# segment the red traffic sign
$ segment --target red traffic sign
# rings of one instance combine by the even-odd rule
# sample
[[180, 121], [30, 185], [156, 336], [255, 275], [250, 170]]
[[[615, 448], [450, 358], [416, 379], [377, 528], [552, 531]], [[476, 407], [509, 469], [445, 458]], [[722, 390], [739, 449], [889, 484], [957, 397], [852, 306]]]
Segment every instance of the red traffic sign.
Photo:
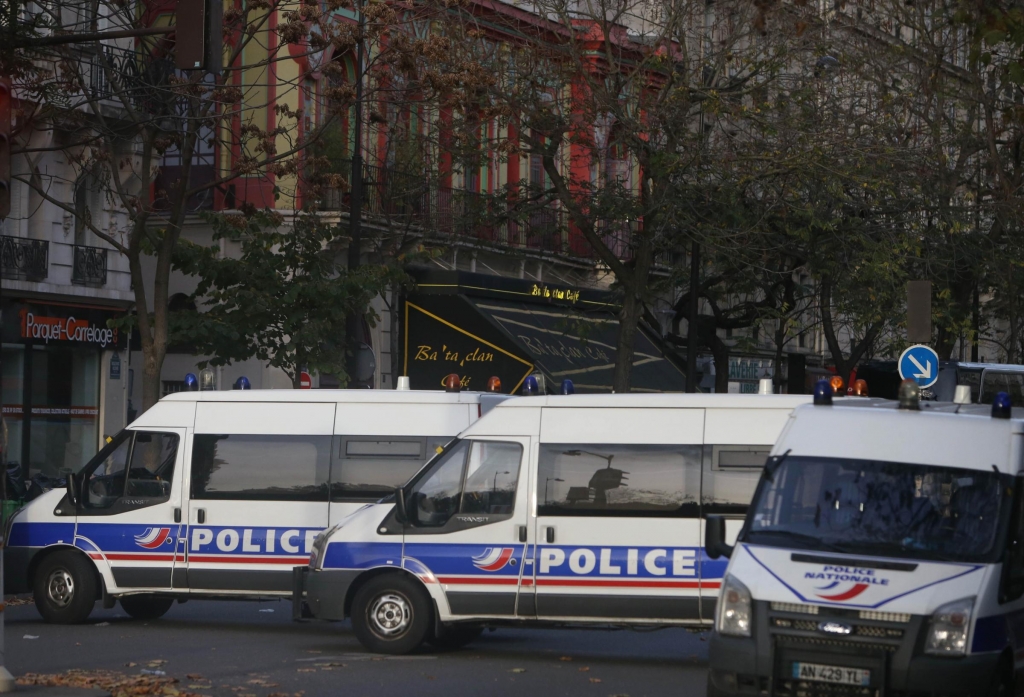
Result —
[[300, 389], [311, 389], [312, 384], [311, 377], [308, 372], [303, 371], [300, 375]]

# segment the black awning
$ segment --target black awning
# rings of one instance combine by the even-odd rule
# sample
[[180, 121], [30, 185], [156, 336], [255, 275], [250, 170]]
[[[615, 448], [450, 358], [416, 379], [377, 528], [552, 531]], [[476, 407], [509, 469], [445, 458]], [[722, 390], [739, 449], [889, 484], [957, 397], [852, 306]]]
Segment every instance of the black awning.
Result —
[[[568, 295], [579, 291], [544, 286], [541, 292], [554, 294], [537, 296], [536, 285], [514, 279], [501, 279], [501, 288], [483, 287], [484, 278], [449, 271], [453, 278], [435, 279], [435, 284], [420, 282], [419, 291], [406, 300], [404, 316], [404, 370], [414, 389], [440, 389], [446, 376], [456, 372], [462, 379], [464, 389], [484, 390], [490, 376], [500, 377], [504, 393], [517, 393], [526, 377], [536, 370], [545, 376], [549, 392], [557, 392], [563, 379], [571, 379], [578, 392], [611, 392], [615, 362], [618, 322], [606, 295]], [[664, 392], [685, 390], [685, 376], [641, 329], [637, 334], [631, 384], [634, 391]], [[564, 305], [551, 302], [557, 295]]]
[[[612, 388], [619, 322], [616, 316], [606, 311], [593, 312], [524, 303], [470, 297], [470, 302], [528, 356], [535, 366], [549, 381], [549, 391], [557, 390], [563, 379], [571, 379], [578, 392], [610, 392]], [[685, 390], [685, 377], [641, 329], [635, 339], [631, 389], [635, 391], [665, 392]]]

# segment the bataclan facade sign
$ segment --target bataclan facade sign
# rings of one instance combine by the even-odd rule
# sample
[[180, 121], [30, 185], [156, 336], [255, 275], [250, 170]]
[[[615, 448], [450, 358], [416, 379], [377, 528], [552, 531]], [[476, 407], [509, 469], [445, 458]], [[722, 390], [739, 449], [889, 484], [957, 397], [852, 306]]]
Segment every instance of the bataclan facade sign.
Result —
[[[618, 309], [610, 293], [455, 271], [412, 270], [418, 286], [404, 305], [404, 369], [413, 389], [441, 389], [445, 377], [453, 372], [461, 377], [463, 389], [484, 390], [490, 376], [500, 377], [503, 392], [517, 395], [525, 378], [535, 371], [545, 376], [549, 391], [556, 391], [564, 378], [572, 379], [578, 392], [609, 392], [617, 353]], [[640, 391], [683, 391], [685, 384], [684, 376], [647, 334], [639, 333], [634, 349], [633, 388]]]

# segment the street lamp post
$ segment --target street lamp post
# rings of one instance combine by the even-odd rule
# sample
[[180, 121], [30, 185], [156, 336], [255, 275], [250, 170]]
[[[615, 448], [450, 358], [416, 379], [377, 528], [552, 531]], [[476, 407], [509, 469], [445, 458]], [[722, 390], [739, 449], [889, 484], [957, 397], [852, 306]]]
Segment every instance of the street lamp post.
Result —
[[548, 490], [549, 485], [552, 481], [557, 482], [564, 482], [565, 479], [548, 477], [545, 484], [545, 498], [544, 500], [545, 504], [549, 503], [550, 501]]

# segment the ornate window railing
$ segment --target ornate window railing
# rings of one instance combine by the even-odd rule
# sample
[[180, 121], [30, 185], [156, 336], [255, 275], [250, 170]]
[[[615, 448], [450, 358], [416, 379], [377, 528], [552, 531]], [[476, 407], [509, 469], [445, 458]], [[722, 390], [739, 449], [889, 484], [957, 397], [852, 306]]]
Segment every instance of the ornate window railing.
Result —
[[74, 245], [73, 253], [72, 283], [77, 285], [98, 286], [105, 285], [107, 277], [107, 249], [80, 245]]
[[4, 278], [11, 279], [36, 281], [45, 279], [48, 275], [48, 254], [49, 242], [45, 240], [38, 240], [0, 235], [0, 274]]

